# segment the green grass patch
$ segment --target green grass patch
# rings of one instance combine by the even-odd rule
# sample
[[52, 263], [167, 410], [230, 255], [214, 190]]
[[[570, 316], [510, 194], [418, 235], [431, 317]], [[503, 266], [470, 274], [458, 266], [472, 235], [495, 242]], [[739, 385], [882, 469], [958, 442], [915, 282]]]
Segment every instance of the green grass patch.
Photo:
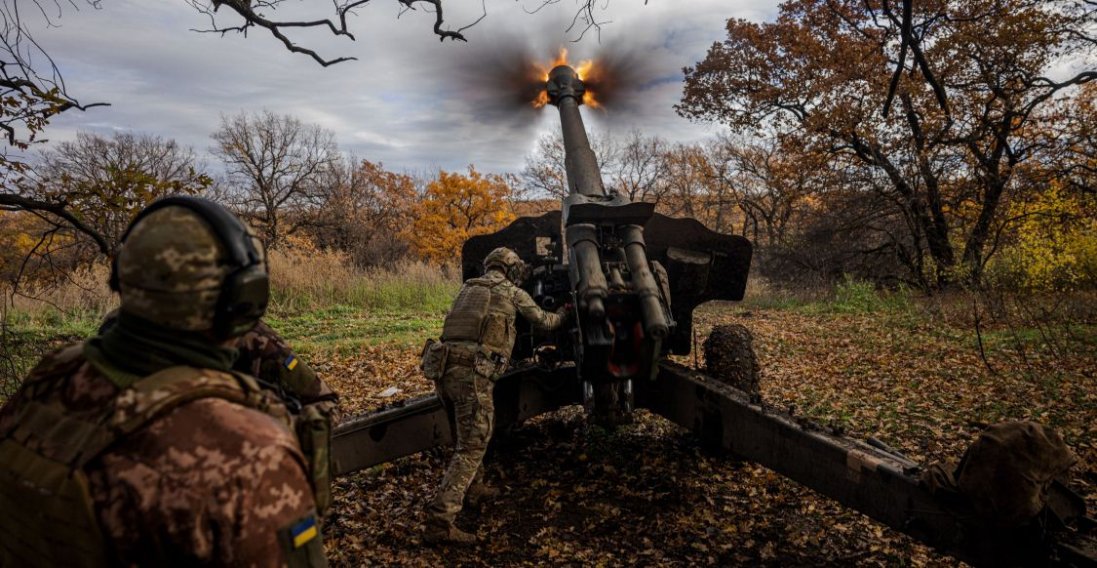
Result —
[[280, 315], [305, 315], [314, 311], [342, 310], [347, 313], [355, 311], [420, 312], [443, 312], [449, 307], [459, 288], [459, 283], [447, 281], [427, 282], [402, 282], [394, 281], [368, 282], [314, 287], [306, 290], [294, 289], [285, 290], [275, 289], [272, 296], [271, 312]]
[[911, 291], [904, 287], [894, 290], [878, 290], [873, 283], [848, 277], [830, 289], [802, 290], [766, 289], [761, 293], [747, 295], [742, 304], [743, 309], [776, 310], [791, 311], [810, 315], [835, 314], [904, 313], [911, 311], [915, 304]]
[[267, 318], [269, 323], [300, 353], [313, 354], [329, 352], [352, 353], [363, 345], [392, 344], [400, 346], [418, 345], [425, 336], [436, 335], [440, 332], [444, 315], [441, 311], [432, 312], [390, 311], [369, 311], [342, 305], [322, 310], [289, 316]]
[[848, 277], [835, 287], [833, 298], [824, 304], [828, 310], [835, 313], [857, 314], [887, 312], [904, 312], [909, 311], [913, 304], [910, 292], [905, 286], [893, 291], [877, 290], [874, 284], [870, 282], [856, 280]]
[[[1097, 325], [1078, 323], [1061, 323], [1039, 328], [1016, 326], [996, 327], [990, 330], [981, 330], [983, 349], [990, 351], [1023, 349], [1027, 351], [1038, 352], [1051, 351], [1061, 355], [1071, 353], [1086, 355], [1097, 351]], [[975, 348], [980, 338], [969, 333], [964, 339]]]
[[21, 337], [26, 337], [32, 339], [47, 340], [62, 337], [82, 337], [94, 334], [102, 320], [102, 315], [97, 311], [87, 311], [63, 312], [56, 310], [44, 310], [33, 313], [14, 311], [8, 313], [7, 324], [11, 332]]
[[100, 315], [96, 312], [82, 312], [66, 313], [53, 310], [30, 313], [13, 311], [7, 313], [6, 328], [2, 346], [3, 352], [0, 358], [0, 402], [13, 393], [24, 377], [37, 363], [43, 355], [64, 345], [95, 334], [100, 321]]

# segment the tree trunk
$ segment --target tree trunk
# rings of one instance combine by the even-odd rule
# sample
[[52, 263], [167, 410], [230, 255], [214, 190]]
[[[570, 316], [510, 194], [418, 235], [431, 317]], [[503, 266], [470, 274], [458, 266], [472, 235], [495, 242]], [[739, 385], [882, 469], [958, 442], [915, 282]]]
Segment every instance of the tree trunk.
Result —
[[970, 284], [977, 285], [981, 282], [984, 258], [983, 256], [993, 220], [1005, 189], [1006, 182], [1000, 178], [996, 178], [987, 185], [983, 205], [978, 218], [968, 237], [963, 254], [963, 261], [968, 270], [967, 279]]

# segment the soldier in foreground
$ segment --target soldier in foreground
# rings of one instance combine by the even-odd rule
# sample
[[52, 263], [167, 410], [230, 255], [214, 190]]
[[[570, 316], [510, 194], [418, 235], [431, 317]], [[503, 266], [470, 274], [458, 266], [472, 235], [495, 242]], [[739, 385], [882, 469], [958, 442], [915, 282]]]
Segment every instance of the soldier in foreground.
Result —
[[556, 314], [543, 311], [519, 285], [524, 278], [525, 265], [515, 252], [506, 248], [497, 248], [484, 259], [485, 275], [465, 282], [444, 322], [441, 342], [428, 343], [423, 359], [424, 374], [433, 381], [456, 429], [456, 447], [435, 498], [429, 506], [425, 540], [431, 542], [474, 543], [476, 536], [454, 527], [454, 520], [460, 511], [467, 492], [470, 498], [491, 497], [497, 492], [482, 483], [481, 463], [491, 437], [494, 421], [493, 384], [506, 368], [516, 339], [515, 320], [518, 313], [536, 327], [545, 330], [557, 329], [563, 321], [567, 308], [563, 306]]
[[0, 413], [0, 566], [201, 565], [230, 566], [326, 566], [307, 461], [289, 425], [290, 415], [280, 401], [248, 375], [232, 373], [237, 337], [253, 328], [265, 310], [269, 287], [261, 248], [238, 220], [215, 203], [192, 198], [168, 198], [143, 210], [127, 232], [112, 273], [112, 286], [122, 295], [118, 322], [95, 338], [63, 349], [43, 359]]

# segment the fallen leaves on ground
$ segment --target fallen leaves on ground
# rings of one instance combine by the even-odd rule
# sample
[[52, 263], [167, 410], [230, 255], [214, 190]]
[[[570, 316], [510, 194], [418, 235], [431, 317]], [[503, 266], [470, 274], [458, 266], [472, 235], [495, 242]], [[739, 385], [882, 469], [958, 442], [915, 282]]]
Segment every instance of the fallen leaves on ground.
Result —
[[[572, 408], [538, 418], [497, 441], [487, 461], [488, 480], [503, 490], [501, 498], [464, 511], [457, 524], [482, 535], [481, 544], [471, 548], [425, 546], [420, 537], [425, 507], [442, 475], [448, 450], [437, 449], [338, 479], [334, 506], [325, 527], [326, 547], [333, 566], [386, 565], [668, 565], [882, 565], [953, 566], [957, 562], [766, 469], [706, 452], [684, 431], [654, 415], [638, 411], [635, 423], [610, 433], [587, 425], [579, 409]], [[876, 436], [919, 462], [958, 458], [982, 426], [1003, 420], [1032, 419], [1058, 428], [1081, 458], [1072, 483], [1097, 508], [1097, 352], [1084, 348], [1049, 356], [1035, 348], [1020, 367], [1006, 350], [990, 354], [993, 374], [961, 331], [922, 318], [895, 319], [872, 314], [846, 315], [716, 307], [700, 311], [696, 320], [700, 338], [716, 323], [743, 323], [752, 329], [763, 374], [762, 391], [765, 400], [862, 437]], [[368, 346], [359, 355], [325, 357], [315, 365], [342, 395], [347, 414], [367, 411], [401, 398], [430, 393], [433, 387], [417, 372], [418, 349]], [[393, 386], [402, 392], [395, 398], [381, 396]]]

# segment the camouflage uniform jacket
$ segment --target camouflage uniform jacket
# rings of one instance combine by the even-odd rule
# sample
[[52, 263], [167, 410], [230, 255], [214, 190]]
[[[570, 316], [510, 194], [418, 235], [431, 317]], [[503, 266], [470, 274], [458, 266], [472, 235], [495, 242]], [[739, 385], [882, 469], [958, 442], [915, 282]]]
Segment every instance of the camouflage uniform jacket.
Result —
[[276, 386], [295, 398], [304, 406], [314, 406], [324, 415], [329, 417], [333, 426], [338, 423], [340, 416], [338, 409], [338, 395], [319, 378], [311, 367], [297, 356], [287, 343], [266, 322], [260, 321], [248, 332], [239, 338], [233, 346], [239, 350], [239, 356], [233, 368], [238, 371], [244, 372]]
[[[508, 359], [513, 349], [517, 335], [515, 325], [516, 315], [520, 315], [536, 328], [546, 330], [557, 329], [562, 323], [563, 319], [560, 314], [546, 311], [539, 307], [528, 293], [513, 283], [499, 270], [491, 269], [484, 276], [465, 282], [465, 287], [475, 284], [490, 286], [491, 294], [487, 320], [483, 327], [479, 344], [493, 355]], [[475, 348], [477, 344], [465, 341], [454, 341], [453, 344], [459, 349]], [[458, 293], [459, 298], [464, 291]], [[449, 344], [449, 339], [444, 337]]]
[[[309, 519], [315, 520], [315, 504], [303, 457], [293, 433], [271, 415], [221, 399], [205, 398], [186, 403], [115, 443], [83, 467], [99, 523], [114, 563], [125, 566], [184, 565], [250, 566], [286, 566], [292, 553], [285, 543], [286, 535]], [[14, 429], [19, 408], [38, 400], [61, 406], [66, 415], [93, 417], [103, 414], [103, 408], [124, 405], [124, 393], [83, 359], [79, 344], [48, 355], [25, 381], [21, 390], [0, 409], [0, 440]], [[48, 377], [61, 378], [54, 388], [40, 392]], [[311, 548], [320, 546], [320, 537], [311, 531]], [[36, 449], [48, 457], [51, 448]]]

